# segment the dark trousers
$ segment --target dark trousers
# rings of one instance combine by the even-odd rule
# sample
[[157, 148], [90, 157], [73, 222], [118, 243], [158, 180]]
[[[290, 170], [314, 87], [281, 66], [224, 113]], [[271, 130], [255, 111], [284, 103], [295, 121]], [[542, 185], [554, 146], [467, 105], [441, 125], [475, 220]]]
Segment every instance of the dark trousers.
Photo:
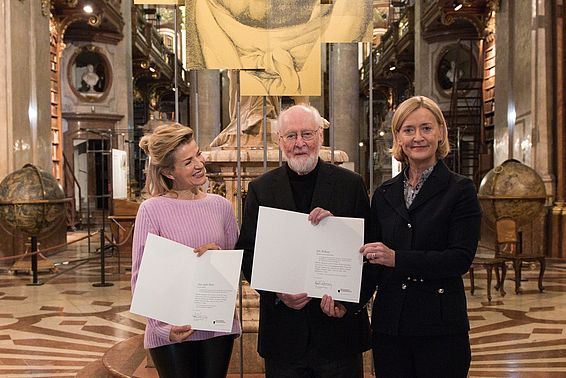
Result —
[[314, 348], [310, 348], [306, 355], [300, 358], [291, 361], [285, 360], [286, 361], [270, 358], [265, 359], [266, 378], [363, 378], [363, 361], [362, 354], [354, 354], [341, 359], [329, 358], [320, 354]]
[[442, 336], [393, 336], [382, 334], [373, 334], [373, 353], [376, 378], [396, 378], [400, 377], [407, 378], [466, 378], [471, 362], [471, 352], [468, 333], [456, 335]]
[[234, 341], [234, 335], [226, 335], [205, 340], [195, 341], [189, 341], [148, 349], [154, 362], [160, 378], [222, 378], [226, 377], [229, 363]]

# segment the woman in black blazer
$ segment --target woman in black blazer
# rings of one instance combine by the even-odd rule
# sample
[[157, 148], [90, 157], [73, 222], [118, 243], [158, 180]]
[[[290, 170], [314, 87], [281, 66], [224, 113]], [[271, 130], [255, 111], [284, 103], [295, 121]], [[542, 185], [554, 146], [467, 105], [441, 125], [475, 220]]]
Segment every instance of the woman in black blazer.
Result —
[[373, 351], [376, 377], [466, 377], [470, 366], [471, 356], [466, 299], [462, 277], [468, 270], [474, 257], [479, 237], [481, 214], [475, 188], [472, 181], [449, 170], [442, 160], [450, 152], [446, 123], [441, 111], [434, 101], [423, 96], [416, 96], [405, 101], [399, 106], [392, 119], [393, 145], [391, 151], [393, 156], [404, 163], [405, 169], [398, 175], [380, 186], [374, 193], [371, 206], [369, 243], [363, 246], [360, 251], [367, 260], [365, 264], [360, 305], [345, 307], [328, 297], [323, 298], [323, 309], [328, 315], [342, 317], [346, 312], [355, 313], [377, 291], [372, 311]]

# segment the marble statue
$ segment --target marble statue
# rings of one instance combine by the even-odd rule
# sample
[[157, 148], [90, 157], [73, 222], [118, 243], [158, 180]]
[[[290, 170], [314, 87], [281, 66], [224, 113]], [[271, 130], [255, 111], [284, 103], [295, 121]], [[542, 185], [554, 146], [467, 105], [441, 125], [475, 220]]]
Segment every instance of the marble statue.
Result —
[[98, 83], [100, 79], [100, 78], [94, 71], [94, 66], [91, 64], [87, 64], [87, 69], [83, 74], [81, 77], [81, 81], [85, 83], [87, 88], [86, 91], [88, 93], [97, 93], [97, 92], [94, 88]]
[[[241, 147], [259, 147], [263, 146], [263, 134], [262, 130], [263, 118], [263, 97], [259, 96], [241, 96], [240, 105]], [[210, 147], [231, 147], [235, 148], [237, 145], [236, 137], [237, 123], [237, 96], [236, 79], [237, 71], [231, 70], [228, 72], [230, 100], [229, 104], [230, 122], [228, 126], [211, 142]], [[268, 147], [277, 147], [276, 127], [276, 121], [280, 112], [279, 97], [271, 96], [266, 96], [266, 103], [267, 131], [267, 139]]]
[[[242, 147], [263, 148], [263, 96], [240, 96], [240, 116], [241, 138], [240, 142]], [[229, 105], [230, 119], [229, 125], [211, 142], [210, 147], [236, 148], [237, 110], [236, 102], [237, 98], [236, 77], [239, 71], [233, 70], [228, 71], [229, 84], [230, 101]], [[279, 96], [266, 96], [266, 108], [267, 142], [268, 148], [277, 148], [278, 144], [277, 131], [277, 118], [281, 112]], [[292, 96], [294, 104], [309, 104], [309, 96]], [[323, 118], [324, 128], [328, 128], [328, 122]]]

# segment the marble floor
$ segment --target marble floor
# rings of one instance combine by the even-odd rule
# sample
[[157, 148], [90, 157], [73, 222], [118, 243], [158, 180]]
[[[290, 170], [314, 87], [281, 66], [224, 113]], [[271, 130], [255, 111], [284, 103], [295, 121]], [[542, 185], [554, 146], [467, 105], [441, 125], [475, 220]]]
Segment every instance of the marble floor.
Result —
[[[73, 244], [65, 251], [49, 255], [49, 259], [56, 265], [56, 271], [42, 273], [39, 277], [44, 284], [40, 286], [28, 286], [31, 275], [11, 273], [7, 267], [0, 269], [0, 377], [72, 377], [90, 363], [99, 359], [107, 350], [121, 341], [143, 333], [144, 325], [143, 319], [128, 312], [131, 295], [127, 261], [121, 260], [119, 269], [117, 257], [107, 257], [106, 281], [114, 284], [109, 287], [93, 287], [93, 283], [100, 282], [100, 268], [95, 239], [89, 254], [85, 241]], [[509, 271], [506, 286], [507, 295], [502, 297], [494, 290], [492, 302], [487, 302], [485, 272], [476, 271], [476, 290], [474, 296], [469, 293], [469, 281], [466, 276], [469, 311], [472, 327], [471, 334], [473, 357], [470, 377], [566, 377], [566, 261], [548, 261], [544, 282], [545, 290], [539, 294], [536, 279], [539, 270], [529, 266], [525, 267], [521, 294], [516, 295], [512, 287], [513, 272]]]

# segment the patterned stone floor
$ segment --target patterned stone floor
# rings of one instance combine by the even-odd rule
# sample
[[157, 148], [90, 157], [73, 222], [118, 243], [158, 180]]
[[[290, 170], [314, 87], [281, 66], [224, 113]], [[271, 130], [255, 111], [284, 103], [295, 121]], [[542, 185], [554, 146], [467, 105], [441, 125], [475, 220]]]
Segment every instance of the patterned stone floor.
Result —
[[[71, 377], [88, 364], [101, 358], [105, 351], [121, 341], [143, 333], [144, 326], [143, 319], [128, 312], [130, 300], [130, 276], [124, 268], [128, 262], [121, 261], [122, 274], [118, 272], [117, 259], [109, 256], [106, 279], [114, 286], [99, 288], [91, 285], [100, 281], [99, 259], [94, 241], [92, 253], [88, 254], [84, 242], [71, 245], [69, 250], [48, 256], [57, 266], [57, 272], [40, 274], [43, 286], [26, 286], [32, 280], [28, 274], [11, 274], [7, 268], [0, 270], [0, 377]], [[476, 271], [476, 292], [473, 296], [468, 292], [469, 313], [472, 325], [471, 334], [473, 359], [470, 377], [566, 377], [566, 261], [549, 261], [544, 281], [545, 292], [539, 294], [536, 283], [537, 270], [530, 266], [524, 269], [523, 293], [517, 296], [512, 289], [513, 272], [509, 271], [506, 283], [507, 296], [503, 297], [494, 291], [492, 302], [487, 302], [485, 273]]]

